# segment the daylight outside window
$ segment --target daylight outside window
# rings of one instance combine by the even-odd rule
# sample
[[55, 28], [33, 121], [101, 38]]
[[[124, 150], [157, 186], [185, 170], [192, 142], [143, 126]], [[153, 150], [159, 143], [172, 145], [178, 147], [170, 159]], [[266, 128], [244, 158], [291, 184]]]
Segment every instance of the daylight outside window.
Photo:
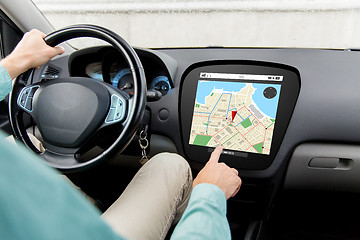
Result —
[[[55, 1], [49, 0], [33, 0], [54, 27], [58, 28], [79, 23], [88, 23], [100, 25], [111, 29], [119, 34], [133, 46], [141, 47], [160, 48], [184, 47], [276, 47], [315, 48], [336, 48], [334, 49], [360, 48], [360, 2], [356, 0], [241, 0], [234, 1], [226, 0], [169, 0], [165, 1], [157, 0], [62, 0]], [[86, 41], [81, 40], [75, 44], [80, 48]]]

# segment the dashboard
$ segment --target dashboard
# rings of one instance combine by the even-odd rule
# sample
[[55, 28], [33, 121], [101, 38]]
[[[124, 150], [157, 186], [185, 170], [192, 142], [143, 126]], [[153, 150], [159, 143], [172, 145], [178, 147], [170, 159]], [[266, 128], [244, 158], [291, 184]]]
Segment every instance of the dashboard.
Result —
[[[131, 71], [122, 55], [110, 47], [101, 47], [99, 48], [88, 49], [84, 52], [81, 52], [81, 57], [76, 54], [72, 55], [72, 70], [71, 75], [76, 76], [89, 77], [98, 81], [103, 81], [111, 85], [132, 95], [133, 91], [134, 83], [131, 75]], [[151, 71], [146, 71], [147, 84], [148, 88], [148, 92], [151, 92], [158, 98], [167, 94], [172, 89], [173, 85], [169, 79], [170, 77], [167, 69], [161, 65], [161, 61], [156, 61], [152, 55], [149, 56], [145, 51], [137, 50], [138, 53], [141, 58], [143, 65], [145, 69], [151, 69]]]
[[[229, 207], [234, 205], [241, 210], [243, 214], [251, 219], [257, 219], [266, 216], [279, 189], [284, 188], [291, 190], [303, 189], [360, 192], [360, 188], [355, 180], [360, 172], [360, 160], [358, 151], [360, 124], [360, 114], [356, 103], [360, 101], [360, 96], [356, 90], [360, 88], [360, 71], [356, 63], [360, 62], [360, 53], [356, 51], [309, 49], [245, 49], [203, 48], [201, 49], [135, 49], [143, 65], [147, 81], [148, 95], [147, 110], [149, 114], [150, 155], [166, 151], [179, 153], [187, 159], [194, 171], [200, 170], [209, 158], [213, 148], [221, 144], [226, 149], [220, 159], [238, 170], [243, 181], [242, 192], [229, 202]], [[131, 95], [133, 85], [123, 58], [110, 47], [101, 46], [77, 51], [70, 55], [50, 62], [62, 69], [59, 73], [92, 78], [97, 81], [104, 81], [116, 88], [122, 89]], [[44, 67], [42, 74], [48, 68]]]

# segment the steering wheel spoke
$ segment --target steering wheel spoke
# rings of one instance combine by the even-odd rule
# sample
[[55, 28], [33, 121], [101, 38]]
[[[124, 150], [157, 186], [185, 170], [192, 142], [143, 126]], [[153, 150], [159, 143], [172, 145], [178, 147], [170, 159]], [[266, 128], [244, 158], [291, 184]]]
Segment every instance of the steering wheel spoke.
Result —
[[129, 94], [124, 91], [117, 89], [116, 89], [109, 85], [105, 83], [103, 83], [109, 92], [110, 96], [110, 105], [104, 121], [104, 127], [110, 125], [124, 122], [127, 118], [127, 117], [129, 110], [129, 102], [130, 98]]
[[28, 112], [30, 115], [33, 111], [33, 107], [32, 106], [33, 100], [36, 90], [38, 90], [40, 86], [38, 85], [29, 85], [31, 86], [27, 86], [22, 89], [18, 97], [17, 102], [18, 106], [26, 112]]
[[61, 154], [49, 151], [50, 150], [46, 150], [46, 151], [40, 154], [40, 156], [44, 159], [53, 167], [55, 167], [61, 169], [65, 172], [69, 169], [73, 168], [73, 167], [77, 166], [82, 163], [78, 161], [75, 154], [68, 153], [66, 154]]

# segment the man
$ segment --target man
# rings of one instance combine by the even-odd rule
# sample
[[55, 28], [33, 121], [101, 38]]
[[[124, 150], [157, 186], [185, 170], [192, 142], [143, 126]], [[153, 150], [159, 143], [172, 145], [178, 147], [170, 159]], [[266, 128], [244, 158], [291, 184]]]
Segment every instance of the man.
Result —
[[[226, 217], [226, 200], [233, 196], [240, 190], [241, 182], [237, 170], [230, 168], [225, 164], [218, 162], [222, 149], [217, 147], [212, 154], [208, 162], [191, 184], [191, 173], [189, 165], [180, 155], [164, 153], [155, 156], [140, 169], [118, 200], [100, 218], [100, 213], [77, 191], [54, 170], [46, 166], [38, 157], [21, 146], [17, 146], [0, 139], [0, 239], [52, 239], [164, 239], [171, 223], [181, 217], [171, 239], [231, 239], [229, 226]], [[32, 30], [25, 35], [11, 54], [0, 62], [0, 95], [1, 101], [11, 90], [11, 80], [30, 68], [35, 68], [45, 63], [55, 56], [64, 53], [64, 49], [60, 47], [49, 47], [42, 39], [46, 36], [38, 30]]]

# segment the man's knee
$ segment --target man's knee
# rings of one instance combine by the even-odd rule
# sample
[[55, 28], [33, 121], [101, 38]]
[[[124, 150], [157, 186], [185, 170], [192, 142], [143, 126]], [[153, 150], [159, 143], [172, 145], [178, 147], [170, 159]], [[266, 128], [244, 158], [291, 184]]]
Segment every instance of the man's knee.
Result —
[[160, 166], [178, 169], [182, 169], [186, 170], [186, 171], [190, 169], [190, 167], [187, 161], [181, 156], [177, 154], [173, 153], [169, 153], [165, 152], [166, 153], [160, 153], [151, 158], [152, 159], [148, 162], [152, 162], [152, 164], [155, 164]]
[[151, 167], [151, 168], [155, 168], [170, 175], [175, 176], [182, 176], [185, 178], [191, 178], [192, 181], [191, 171], [190, 167], [187, 161], [181, 156], [177, 154], [173, 153], [160, 153], [151, 158], [149, 162], [145, 164], [153, 165]]

